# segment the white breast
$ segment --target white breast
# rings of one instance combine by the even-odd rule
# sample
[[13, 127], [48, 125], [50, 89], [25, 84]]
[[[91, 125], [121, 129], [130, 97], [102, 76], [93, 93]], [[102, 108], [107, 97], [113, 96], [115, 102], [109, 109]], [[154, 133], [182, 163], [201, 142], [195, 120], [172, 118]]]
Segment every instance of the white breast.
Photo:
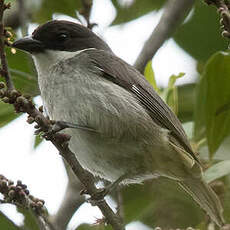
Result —
[[[42, 55], [35, 57], [35, 64], [38, 69], [39, 79], [39, 84], [43, 101], [51, 119], [65, 121], [94, 128], [99, 133], [92, 133], [80, 130], [72, 129], [66, 130], [72, 135], [70, 146], [77, 156], [82, 166], [86, 168], [94, 174], [98, 175], [112, 181], [115, 180], [129, 170], [139, 174], [148, 175], [153, 163], [150, 156], [147, 161], [144, 156], [148, 155], [145, 145], [151, 145], [155, 146], [156, 151], [162, 151], [163, 132], [155, 125], [150, 117], [132, 94], [119, 86], [105, 79], [100, 76], [100, 70], [96, 69], [89, 61], [83, 53], [75, 55], [63, 53], [63, 58], [61, 59], [61, 53], [55, 56], [53, 52], [44, 58]], [[57, 60], [55, 64], [51, 60]], [[151, 135], [154, 131], [155, 135]]]

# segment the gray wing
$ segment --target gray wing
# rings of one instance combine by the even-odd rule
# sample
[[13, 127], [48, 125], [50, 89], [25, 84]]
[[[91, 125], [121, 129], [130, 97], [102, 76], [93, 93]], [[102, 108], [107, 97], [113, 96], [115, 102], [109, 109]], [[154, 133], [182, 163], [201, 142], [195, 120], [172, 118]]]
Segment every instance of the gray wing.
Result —
[[[199, 161], [197, 157], [194, 153], [188, 141], [187, 137], [181, 124], [177, 117], [154, 90], [144, 77], [133, 67], [122, 60], [116, 56], [108, 52], [102, 50], [91, 49], [83, 52], [87, 53], [92, 62], [101, 70], [103, 77], [128, 90], [133, 93], [151, 117], [155, 123], [157, 123], [159, 126], [169, 130], [169, 136], [170, 140], [176, 145], [183, 148], [187, 152], [195, 159]], [[110, 67], [113, 66], [113, 68]]]

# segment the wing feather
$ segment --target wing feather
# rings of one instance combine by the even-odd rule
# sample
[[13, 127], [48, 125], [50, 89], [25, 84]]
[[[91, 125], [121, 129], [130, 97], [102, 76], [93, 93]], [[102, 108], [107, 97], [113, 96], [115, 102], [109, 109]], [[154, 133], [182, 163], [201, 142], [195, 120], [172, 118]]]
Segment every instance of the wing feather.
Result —
[[[177, 117], [154, 90], [144, 77], [133, 67], [125, 62], [121, 59], [107, 51], [92, 49], [83, 52], [87, 53], [92, 62], [99, 68], [103, 77], [128, 90], [133, 93], [140, 103], [144, 107], [155, 123], [164, 128], [169, 130], [169, 138], [171, 142], [181, 148], [181, 147], [192, 156], [195, 160], [199, 162], [198, 158], [194, 153], [188, 141], [187, 137], [181, 124]], [[110, 67], [113, 66], [113, 68]]]

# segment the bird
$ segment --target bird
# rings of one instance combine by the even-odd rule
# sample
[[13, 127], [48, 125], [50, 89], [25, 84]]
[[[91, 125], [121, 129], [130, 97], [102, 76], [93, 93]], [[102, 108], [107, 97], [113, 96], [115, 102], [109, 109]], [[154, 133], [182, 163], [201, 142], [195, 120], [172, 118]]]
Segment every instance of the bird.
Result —
[[223, 209], [217, 196], [210, 186], [205, 182], [202, 176], [202, 168], [199, 158], [192, 148], [180, 121], [165, 102], [159, 96], [141, 73], [117, 56], [113, 52], [103, 39], [86, 27], [80, 24], [64, 20], [51, 20], [37, 27], [31, 35], [15, 41], [12, 46], [27, 52], [31, 54], [38, 74], [38, 82], [44, 107], [46, 112], [50, 118], [69, 128], [62, 131], [71, 136], [69, 147], [75, 154], [82, 167], [93, 174], [114, 184], [126, 184], [141, 183], [146, 180], [162, 177], [171, 179], [181, 186], [210, 217], [218, 226], [224, 226]]

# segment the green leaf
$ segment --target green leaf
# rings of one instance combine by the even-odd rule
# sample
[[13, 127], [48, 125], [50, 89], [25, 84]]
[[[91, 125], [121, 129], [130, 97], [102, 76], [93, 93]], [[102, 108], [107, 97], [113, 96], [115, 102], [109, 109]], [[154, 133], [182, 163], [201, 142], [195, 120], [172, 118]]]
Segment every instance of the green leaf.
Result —
[[[32, 96], [33, 97], [38, 95], [39, 93], [37, 81], [35, 77], [35, 75], [32, 65], [31, 58], [29, 58], [27, 54], [21, 51], [17, 51], [15, 55], [12, 53], [10, 48], [7, 48], [6, 51], [9, 67], [15, 87], [24, 94], [27, 94]], [[19, 116], [19, 115], [15, 113], [12, 105], [6, 104], [2, 102], [0, 102], [0, 127], [2, 127], [7, 124], [11, 121]], [[3, 77], [0, 81], [4, 81]]]
[[75, 229], [77, 230], [113, 230], [111, 226], [109, 225], [104, 226], [103, 224], [99, 225], [86, 224], [82, 224]]
[[60, 1], [54, 0], [44, 0], [46, 1], [42, 1], [42, 6], [41, 6], [39, 11], [35, 14], [34, 19], [36, 22], [43, 23], [47, 21], [52, 19], [52, 15], [55, 13], [65, 14], [69, 16], [76, 17], [76, 10], [80, 10], [82, 6], [81, 0], [64, 0]]
[[195, 82], [191, 84], [185, 84], [177, 86], [178, 96], [178, 113], [177, 115], [181, 122], [193, 121], [194, 119], [194, 109], [196, 98], [195, 90], [196, 86]]
[[44, 138], [42, 138], [38, 135], [36, 135], [34, 139], [34, 148], [36, 148], [42, 143], [43, 139]]
[[17, 226], [12, 222], [1, 212], [0, 213], [0, 229], [5, 230], [20, 230], [21, 228]]
[[230, 156], [229, 152], [230, 146], [230, 136], [229, 136], [225, 138], [223, 142], [222, 142], [220, 146], [216, 152], [214, 157], [213, 160], [221, 161], [226, 160], [230, 160]]
[[224, 181], [225, 182], [224, 187], [224, 196], [221, 196], [222, 200], [221, 204], [222, 203], [223, 204], [224, 212], [224, 216], [226, 223], [229, 223], [230, 221], [230, 177], [229, 175], [227, 176], [226, 177]]
[[88, 224], [82, 224], [78, 226], [75, 230], [92, 230], [92, 225]]
[[156, 189], [156, 203], [154, 209], [154, 215], [151, 219], [151, 216], [146, 216], [144, 223], [148, 224], [152, 226], [151, 222], [155, 221], [155, 226], [160, 226], [165, 229], [175, 228], [180, 228], [185, 229], [190, 226], [194, 227], [198, 225], [203, 219], [203, 213], [191, 197], [181, 188], [180, 188], [178, 184], [168, 179], [165, 179], [161, 181], [160, 180], [158, 189]]
[[152, 61], [149, 61], [146, 66], [144, 71], [144, 75], [145, 77], [152, 86], [156, 92], [159, 92], [159, 90], [156, 83], [155, 76], [152, 66]]
[[34, 73], [33, 69], [32, 68], [32, 63], [31, 59], [28, 54], [20, 50], [16, 50], [16, 52], [15, 54], [11, 52], [11, 48], [7, 47], [6, 50], [7, 60], [10, 68], [26, 73], [30, 75], [30, 74], [33, 75]]
[[12, 3], [16, 1], [14, 0], [6, 0], [3, 2], [8, 3]]
[[215, 8], [207, 5], [201, 0], [196, 0], [194, 10], [191, 14], [191, 18], [188, 19], [177, 31], [174, 36], [174, 38], [177, 43], [181, 47], [192, 56], [199, 61], [206, 62], [209, 57], [214, 53], [218, 51], [227, 49], [228, 44], [227, 40], [226, 40], [221, 37], [219, 20], [219, 16]]
[[174, 75], [170, 76], [169, 82], [168, 83], [168, 87], [163, 90], [162, 96], [167, 104], [168, 104], [174, 113], [177, 114], [178, 112], [178, 94], [177, 87], [175, 85], [177, 79], [182, 77], [186, 74], [182, 73], [177, 74], [179, 75]]
[[124, 211], [125, 223], [129, 223], [133, 221], [140, 221], [152, 228], [159, 226], [163, 228], [163, 229], [176, 228], [180, 227], [183, 228], [190, 226], [195, 226], [201, 222], [202, 212], [192, 199], [174, 182], [168, 179], [158, 179], [150, 181], [152, 182], [147, 182], [143, 185], [134, 185], [124, 188], [123, 195], [123, 203]]
[[230, 160], [226, 160], [228, 161], [223, 161], [213, 165], [204, 172], [204, 178], [207, 183], [209, 183], [213, 181], [229, 174], [230, 174]]
[[210, 58], [206, 65], [205, 70], [203, 73], [197, 89], [197, 98], [195, 110], [195, 137], [196, 135], [200, 138], [206, 135], [210, 156], [212, 157], [223, 141], [230, 133], [230, 109], [222, 110], [222, 108], [230, 102], [230, 54], [225, 52], [218, 52]]
[[165, 2], [165, 0], [144, 0], [146, 1], [140, 0], [135, 0], [129, 5], [124, 5], [120, 4], [120, 1], [116, 0], [112, 0], [112, 2], [115, 7], [117, 11], [117, 14], [115, 20], [113, 21], [113, 25], [129, 22], [130, 21], [138, 18], [154, 10], [156, 10], [160, 9]]
[[10, 48], [6, 49], [7, 54], [7, 58], [10, 70], [16, 89], [20, 90], [22, 93], [31, 95], [32, 96], [37, 96], [39, 93], [37, 81], [36, 76], [31, 58], [26, 53], [19, 50], [17, 50], [16, 55], [12, 53]]
[[11, 121], [18, 117], [19, 115], [14, 112], [13, 106], [5, 103], [1, 101], [0, 102], [0, 128], [7, 124]]
[[125, 187], [122, 191], [123, 201], [124, 215], [125, 219], [125, 223], [127, 223], [131, 222], [135, 220], [139, 220], [146, 211], [147, 210], [151, 209], [151, 208], [154, 204], [154, 195], [152, 189], [152, 185], [151, 183], [147, 183], [143, 185], [134, 185]]
[[38, 227], [38, 223], [35, 216], [33, 215], [31, 211], [18, 207], [17, 208], [17, 209], [19, 212], [23, 214], [24, 218], [24, 226], [23, 226], [24, 228], [22, 229], [36, 230], [40, 230], [39, 225]]
[[178, 75], [174, 75], [174, 74], [170, 76], [169, 82], [168, 85], [169, 90], [170, 88], [174, 88], [177, 78], [178, 79], [184, 76], [186, 74], [184, 73], [179, 73]]
[[205, 117], [206, 111], [205, 106], [206, 96], [207, 98], [206, 92], [207, 94], [206, 90], [207, 84], [206, 86], [206, 81], [202, 80], [201, 80], [197, 83], [196, 96], [196, 102], [194, 108], [195, 125], [194, 128], [194, 141], [198, 143], [199, 142], [202, 140], [206, 139], [206, 131], [205, 122], [206, 124]]

